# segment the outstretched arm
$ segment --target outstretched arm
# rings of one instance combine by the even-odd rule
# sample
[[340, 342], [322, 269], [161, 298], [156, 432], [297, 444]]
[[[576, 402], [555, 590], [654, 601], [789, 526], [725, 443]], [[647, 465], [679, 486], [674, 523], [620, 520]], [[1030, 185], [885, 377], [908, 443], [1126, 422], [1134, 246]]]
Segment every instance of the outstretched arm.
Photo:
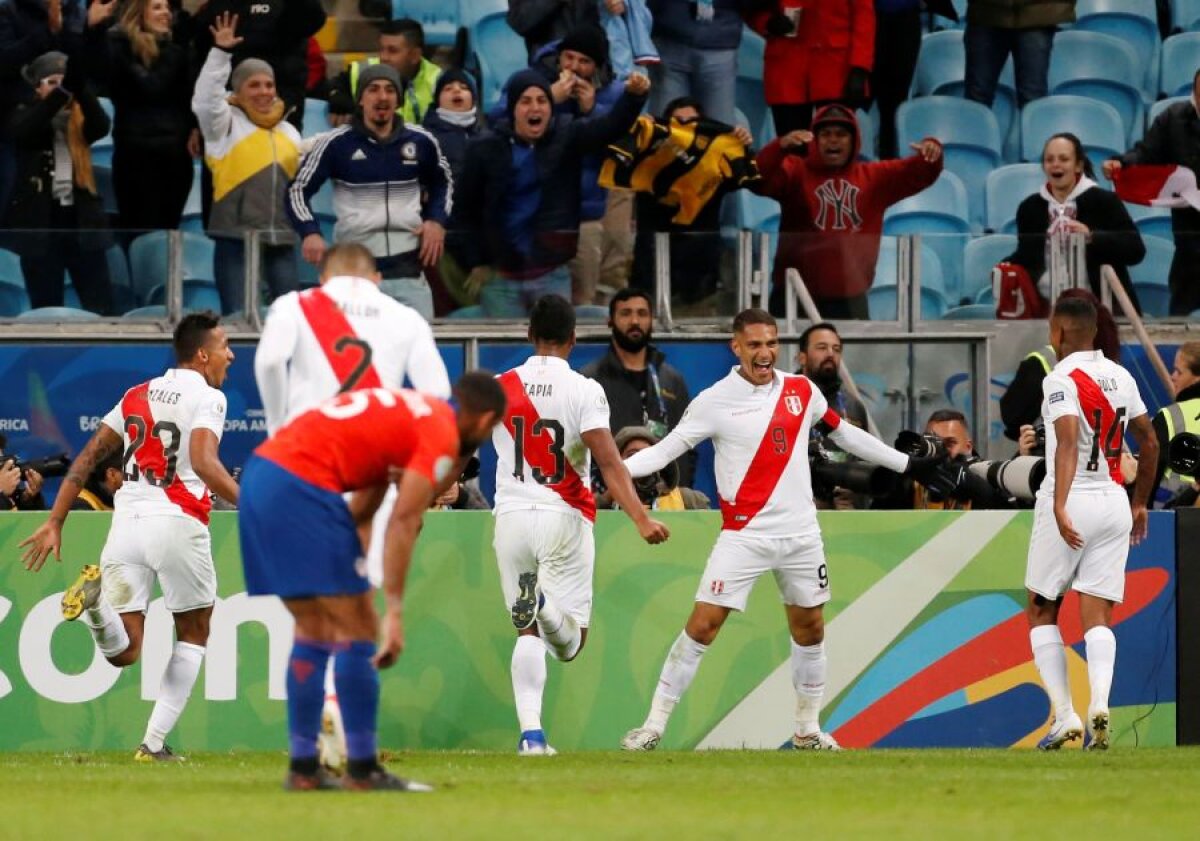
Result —
[[862, 459], [885, 467], [898, 473], [905, 473], [909, 466], [909, 456], [885, 444], [870, 434], [856, 427], [852, 424], [839, 422], [829, 434], [829, 438], [843, 450]]

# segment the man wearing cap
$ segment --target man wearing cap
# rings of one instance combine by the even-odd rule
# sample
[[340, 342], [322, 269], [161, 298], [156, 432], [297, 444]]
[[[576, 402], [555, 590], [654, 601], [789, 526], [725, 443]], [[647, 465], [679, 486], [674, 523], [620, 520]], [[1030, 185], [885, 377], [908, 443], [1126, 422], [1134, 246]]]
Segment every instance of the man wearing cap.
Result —
[[516, 72], [506, 84], [506, 111], [490, 131], [469, 142], [454, 222], [458, 236], [457, 258], [472, 273], [470, 281], [480, 289], [480, 304], [485, 316], [521, 317], [542, 294], [556, 294], [571, 299], [571, 281], [565, 265], [578, 251], [582, 172], [585, 155], [597, 154], [631, 127], [644, 104], [650, 85], [646, 78], [635, 74], [627, 79], [622, 93], [609, 112], [581, 117], [553, 112], [553, 90], [543, 74], [531, 68]]
[[378, 37], [379, 55], [353, 63], [332, 81], [328, 107], [330, 125], [337, 126], [348, 124], [352, 120], [361, 90], [361, 75], [368, 67], [379, 64], [390, 66], [397, 72], [402, 83], [399, 111], [404, 122], [421, 124], [436, 106], [436, 84], [442, 72], [440, 67], [424, 57], [425, 34], [421, 23], [409, 17], [382, 22]]
[[817, 110], [811, 130], [795, 130], [767, 144], [756, 157], [763, 184], [758, 191], [781, 202], [780, 244], [775, 261], [770, 306], [773, 313], [784, 313], [785, 271], [796, 267], [824, 318], [869, 318], [866, 293], [873, 281], [885, 211], [889, 206], [930, 186], [943, 169], [942, 145], [931, 137], [911, 145], [915, 154], [904, 159], [868, 163], [857, 160], [861, 139], [855, 113], [844, 105], [831, 105]]
[[[635, 480], [635, 489], [644, 506], [650, 510], [669, 511], [707, 509], [711, 507], [709, 498], [702, 492], [684, 486], [680, 483], [678, 467], [681, 460], [676, 460], [658, 473]], [[628, 426], [619, 430], [614, 437], [616, 446], [623, 460], [658, 443], [661, 439], [654, 431], [644, 426]], [[605, 509], [618, 507], [606, 490], [596, 494], [596, 508]]]
[[[1122, 193], [1119, 173], [1123, 166], [1147, 164], [1173, 164], [1190, 169], [1194, 173], [1200, 172], [1200, 69], [1194, 76], [1192, 94], [1188, 99], [1170, 106], [1158, 115], [1141, 140], [1129, 151], [1122, 156], [1105, 161], [1102, 167], [1105, 177], [1118, 183], [1118, 195]], [[1175, 251], [1169, 275], [1171, 293], [1170, 316], [1185, 316], [1200, 308], [1200, 211], [1194, 203], [1176, 202], [1171, 211]]]
[[318, 264], [327, 246], [310, 202], [327, 179], [334, 179], [333, 198], [337, 216], [334, 239], [361, 243], [375, 255], [383, 292], [419, 311], [427, 319], [433, 316], [433, 299], [421, 268], [435, 265], [442, 255], [445, 225], [452, 209], [453, 183], [450, 167], [432, 133], [419, 126], [405, 123], [396, 112], [403, 85], [397, 71], [383, 63], [367, 66], [358, 77], [358, 111], [351, 123], [324, 134], [308, 154], [288, 191], [287, 211], [302, 238], [302, 256], [310, 263]]

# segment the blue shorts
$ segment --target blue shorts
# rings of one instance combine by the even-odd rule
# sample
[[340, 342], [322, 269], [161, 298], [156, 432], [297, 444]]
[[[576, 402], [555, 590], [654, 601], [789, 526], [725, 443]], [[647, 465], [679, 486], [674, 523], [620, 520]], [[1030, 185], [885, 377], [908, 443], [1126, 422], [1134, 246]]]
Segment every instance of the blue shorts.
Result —
[[361, 594], [370, 588], [361, 543], [346, 503], [341, 495], [313, 485], [264, 458], [251, 456], [243, 470], [240, 486], [238, 519], [241, 550], [247, 591], [251, 595], [276, 595], [282, 598], [308, 598], [317, 596]]

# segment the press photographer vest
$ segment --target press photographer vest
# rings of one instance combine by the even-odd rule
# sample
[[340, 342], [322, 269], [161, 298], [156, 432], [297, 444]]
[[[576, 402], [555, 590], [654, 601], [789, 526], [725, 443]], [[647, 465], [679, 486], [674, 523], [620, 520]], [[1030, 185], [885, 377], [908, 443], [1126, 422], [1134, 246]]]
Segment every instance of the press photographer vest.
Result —
[[[1161, 410], [1166, 424], [1167, 439], [1168, 443], [1177, 435], [1184, 432], [1200, 435], [1200, 397], [1168, 405]], [[1197, 480], [1197, 476], [1188, 476], [1180, 474], [1168, 468], [1163, 475], [1161, 487], [1166, 489], [1173, 495], [1188, 487]]]

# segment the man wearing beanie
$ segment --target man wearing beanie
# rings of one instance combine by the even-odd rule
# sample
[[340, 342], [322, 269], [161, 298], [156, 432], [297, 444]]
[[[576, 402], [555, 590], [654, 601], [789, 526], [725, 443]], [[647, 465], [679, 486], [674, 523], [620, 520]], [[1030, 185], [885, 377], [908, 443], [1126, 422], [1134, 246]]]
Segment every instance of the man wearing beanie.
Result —
[[579, 117], [554, 111], [551, 85], [538, 70], [528, 69], [516, 72], [506, 84], [506, 112], [492, 130], [469, 143], [453, 224], [460, 239], [457, 256], [480, 291], [480, 305], [486, 317], [522, 317], [537, 298], [549, 293], [571, 298], [571, 281], [565, 265], [577, 252], [583, 160], [586, 155], [599, 153], [631, 127], [643, 107], [650, 85], [646, 77], [631, 75], [610, 112]]
[[327, 179], [333, 179], [333, 199], [337, 217], [333, 237], [339, 242], [359, 242], [368, 248], [376, 259], [383, 291], [428, 319], [433, 317], [433, 299], [422, 268], [436, 265], [442, 255], [445, 226], [452, 208], [453, 192], [451, 169], [434, 136], [422, 127], [405, 123], [397, 112], [403, 84], [397, 71], [385, 63], [366, 66], [358, 76], [358, 111], [351, 123], [324, 134], [308, 154], [288, 191], [287, 211], [302, 240], [302, 257], [317, 265], [328, 246], [312, 208], [311, 200]]
[[831, 105], [817, 110], [811, 131], [798, 129], [772, 141], [758, 153], [757, 162], [763, 185], [756, 191], [781, 202], [780, 243], [774, 267], [770, 308], [774, 314], [784, 314], [785, 269], [797, 267], [823, 318], [869, 319], [866, 294], [873, 281], [879, 251], [884, 213], [889, 206], [930, 186], [943, 169], [942, 145], [932, 137], [911, 145], [914, 152], [909, 158], [868, 163], [857, 160], [861, 142], [855, 113], [845, 105]]

